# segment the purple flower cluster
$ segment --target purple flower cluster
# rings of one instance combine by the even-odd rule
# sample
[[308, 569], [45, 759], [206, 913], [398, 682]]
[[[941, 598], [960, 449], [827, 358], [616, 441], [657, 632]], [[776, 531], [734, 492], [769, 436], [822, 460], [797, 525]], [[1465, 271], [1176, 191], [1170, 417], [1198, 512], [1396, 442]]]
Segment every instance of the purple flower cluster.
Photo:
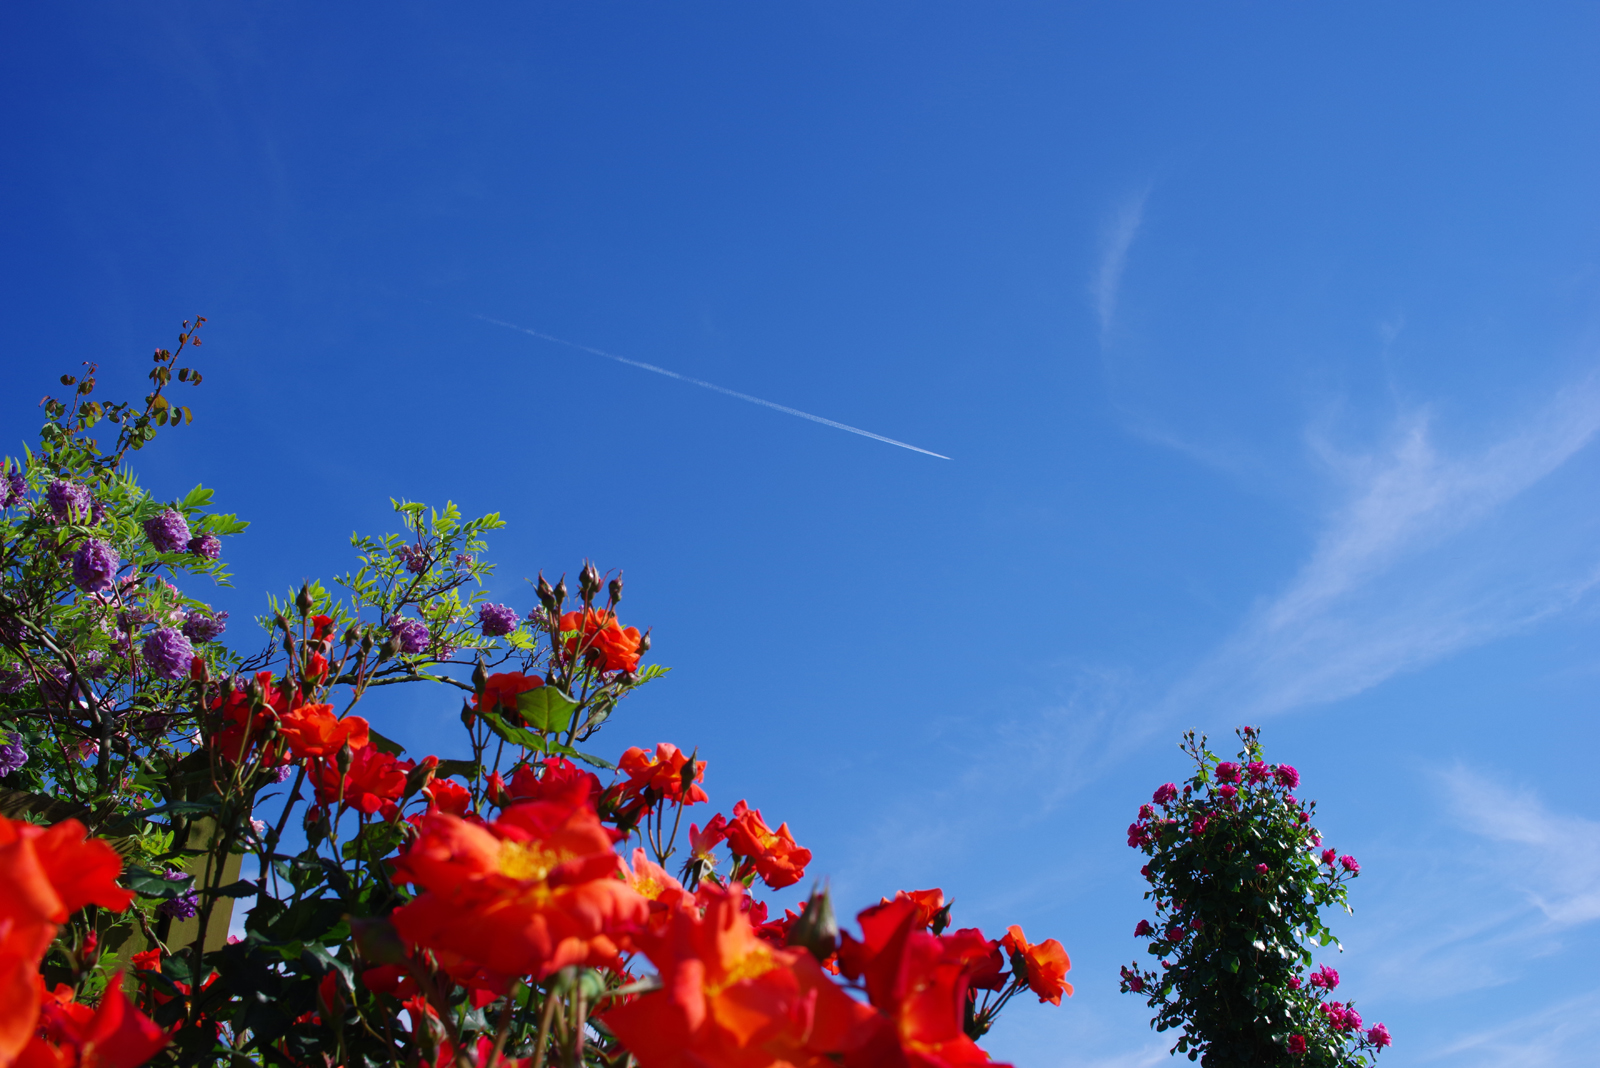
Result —
[[120, 563], [119, 556], [109, 544], [98, 539], [88, 539], [81, 545], [73, 556], [72, 569], [74, 583], [85, 592], [100, 592], [111, 585]]
[[400, 652], [411, 654], [425, 652], [431, 641], [431, 633], [422, 621], [395, 615], [385, 623], [390, 631], [398, 640]]
[[46, 496], [48, 506], [54, 515], [62, 519], [88, 520], [92, 514], [92, 499], [90, 493], [86, 487], [64, 480], [59, 479], [51, 481]]
[[0, 473], [0, 507], [10, 507], [23, 499], [28, 489], [26, 478], [20, 467], [15, 465], [13, 461], [8, 461], [6, 466]]
[[484, 604], [479, 611], [479, 622], [483, 634], [488, 637], [504, 636], [515, 630], [519, 622], [519, 617], [517, 611], [507, 606], [499, 604]]
[[7, 741], [0, 745], [0, 777], [7, 776], [18, 770], [28, 762], [28, 755], [22, 744], [21, 736], [14, 734], [6, 735]]
[[193, 612], [189, 613], [182, 625], [182, 634], [194, 642], [205, 642], [214, 640], [225, 631], [228, 611], [212, 614]]
[[142, 648], [143, 656], [153, 675], [159, 678], [177, 679], [187, 675], [195, 653], [189, 639], [177, 629], [165, 627], [155, 630], [144, 642]]
[[[192, 887], [178, 896], [164, 901], [157, 908], [158, 913], [176, 919], [191, 919], [198, 913], [198, 892]], [[183, 872], [169, 871], [163, 877], [170, 881], [180, 881], [188, 877]]]
[[0, 669], [0, 694], [13, 694], [19, 692], [26, 683], [26, 677], [17, 664], [10, 664]]
[[396, 550], [396, 554], [400, 559], [408, 572], [415, 573], [421, 573], [427, 569], [429, 562], [428, 552], [420, 546], [404, 546]]
[[192, 536], [186, 519], [181, 512], [169, 508], [158, 515], [147, 519], [142, 524], [145, 534], [157, 551], [164, 553], [175, 553], [185, 550]]
[[221, 542], [217, 536], [208, 533], [192, 537], [187, 544], [187, 548], [190, 553], [209, 560], [215, 560], [220, 557], [221, 549]]

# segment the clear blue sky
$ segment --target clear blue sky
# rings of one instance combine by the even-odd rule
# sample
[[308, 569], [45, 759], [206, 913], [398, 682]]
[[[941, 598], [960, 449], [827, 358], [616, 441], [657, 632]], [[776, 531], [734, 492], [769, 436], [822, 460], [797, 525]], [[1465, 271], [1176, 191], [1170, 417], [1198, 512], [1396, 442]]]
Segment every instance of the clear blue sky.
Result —
[[[721, 806], [743, 797], [791, 824], [850, 911], [898, 888], [943, 884], [963, 921], [1065, 942], [1079, 993], [1060, 1011], [1017, 1004], [989, 1045], [1026, 1068], [1141, 1066], [1166, 1060], [1141, 1004], [1115, 992], [1116, 966], [1134, 956], [1141, 884], [1122, 831], [1153, 786], [1182, 774], [1178, 732], [1261, 723], [1271, 756], [1299, 765], [1331, 842], [1363, 860], [1338, 966], [1365, 1016], [1391, 1026], [1390, 1066], [1591, 1065], [1600, 1035], [1600, 804], [1594, 792], [1600, 559], [1600, 9], [1592, 4], [251, 4], [8, 4], [0, 12], [0, 299], [8, 331], [0, 428], [12, 452], [38, 427], [37, 397], [78, 359], [101, 360], [110, 392], [135, 393], [150, 351], [196, 311], [210, 317], [195, 427], [162, 438], [140, 463], [159, 494], [204, 481], [255, 524], [227, 548], [239, 585], [218, 596], [242, 633], [264, 594], [346, 566], [348, 532], [386, 529], [391, 495], [503, 512], [495, 596], [530, 607], [524, 576], [597, 562], [628, 571], [625, 622], [654, 625], [658, 659], [676, 668], [612, 721], [610, 743], [699, 745]], [[474, 319], [511, 322], [949, 455], [922, 456]], [[413, 692], [374, 716], [417, 749], [448, 748], [457, 727], [448, 695]]]

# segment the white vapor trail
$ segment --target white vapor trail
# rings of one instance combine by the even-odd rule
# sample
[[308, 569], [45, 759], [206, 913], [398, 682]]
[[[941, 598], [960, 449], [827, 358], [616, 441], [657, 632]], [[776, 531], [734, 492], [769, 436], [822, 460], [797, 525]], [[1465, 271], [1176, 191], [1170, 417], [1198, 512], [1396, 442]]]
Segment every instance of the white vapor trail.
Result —
[[507, 322], [480, 315], [474, 315], [478, 320], [521, 332], [547, 341], [563, 345], [704, 388], [758, 405], [902, 448], [941, 459], [952, 459], [947, 456], [865, 430], [684, 375], [658, 366], [624, 357]]

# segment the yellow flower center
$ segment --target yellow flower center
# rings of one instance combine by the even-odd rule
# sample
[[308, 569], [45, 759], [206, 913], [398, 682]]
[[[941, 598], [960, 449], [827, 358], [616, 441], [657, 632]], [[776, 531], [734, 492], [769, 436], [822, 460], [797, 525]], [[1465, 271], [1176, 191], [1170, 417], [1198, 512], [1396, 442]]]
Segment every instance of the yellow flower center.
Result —
[[512, 878], [527, 881], [543, 881], [553, 868], [569, 858], [564, 852], [548, 848], [539, 843], [529, 842], [503, 841], [498, 863], [501, 873]]
[[759, 942], [751, 951], [732, 963], [721, 977], [705, 982], [705, 996], [713, 999], [733, 984], [756, 978], [773, 970], [777, 967], [770, 948]]

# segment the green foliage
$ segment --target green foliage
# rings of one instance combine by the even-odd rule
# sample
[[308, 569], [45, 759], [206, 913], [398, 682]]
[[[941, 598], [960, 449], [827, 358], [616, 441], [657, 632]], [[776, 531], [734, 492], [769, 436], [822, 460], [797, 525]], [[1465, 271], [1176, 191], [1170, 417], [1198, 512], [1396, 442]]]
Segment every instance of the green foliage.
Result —
[[1137, 935], [1149, 938], [1148, 953], [1160, 960], [1157, 968], [1124, 967], [1121, 989], [1147, 995], [1157, 1031], [1181, 1030], [1174, 1049], [1211, 1068], [1327, 1067], [1364, 1065], [1387, 1040], [1387, 1032], [1363, 1034], [1353, 1004], [1330, 1001], [1327, 969], [1307, 977], [1313, 948], [1339, 945], [1322, 918], [1324, 908], [1348, 908], [1346, 884], [1359, 867], [1335, 861], [1332, 849], [1319, 856], [1320, 836], [1311, 823], [1316, 803], [1302, 804], [1292, 793], [1300, 778], [1294, 768], [1266, 764], [1256, 728], [1239, 731], [1243, 747], [1235, 761], [1220, 761], [1192, 731], [1182, 745], [1195, 763], [1195, 773], [1180, 791], [1173, 783], [1160, 788], [1129, 831], [1129, 844], [1149, 855], [1144, 873], [1156, 914], [1154, 924], [1141, 922]]

